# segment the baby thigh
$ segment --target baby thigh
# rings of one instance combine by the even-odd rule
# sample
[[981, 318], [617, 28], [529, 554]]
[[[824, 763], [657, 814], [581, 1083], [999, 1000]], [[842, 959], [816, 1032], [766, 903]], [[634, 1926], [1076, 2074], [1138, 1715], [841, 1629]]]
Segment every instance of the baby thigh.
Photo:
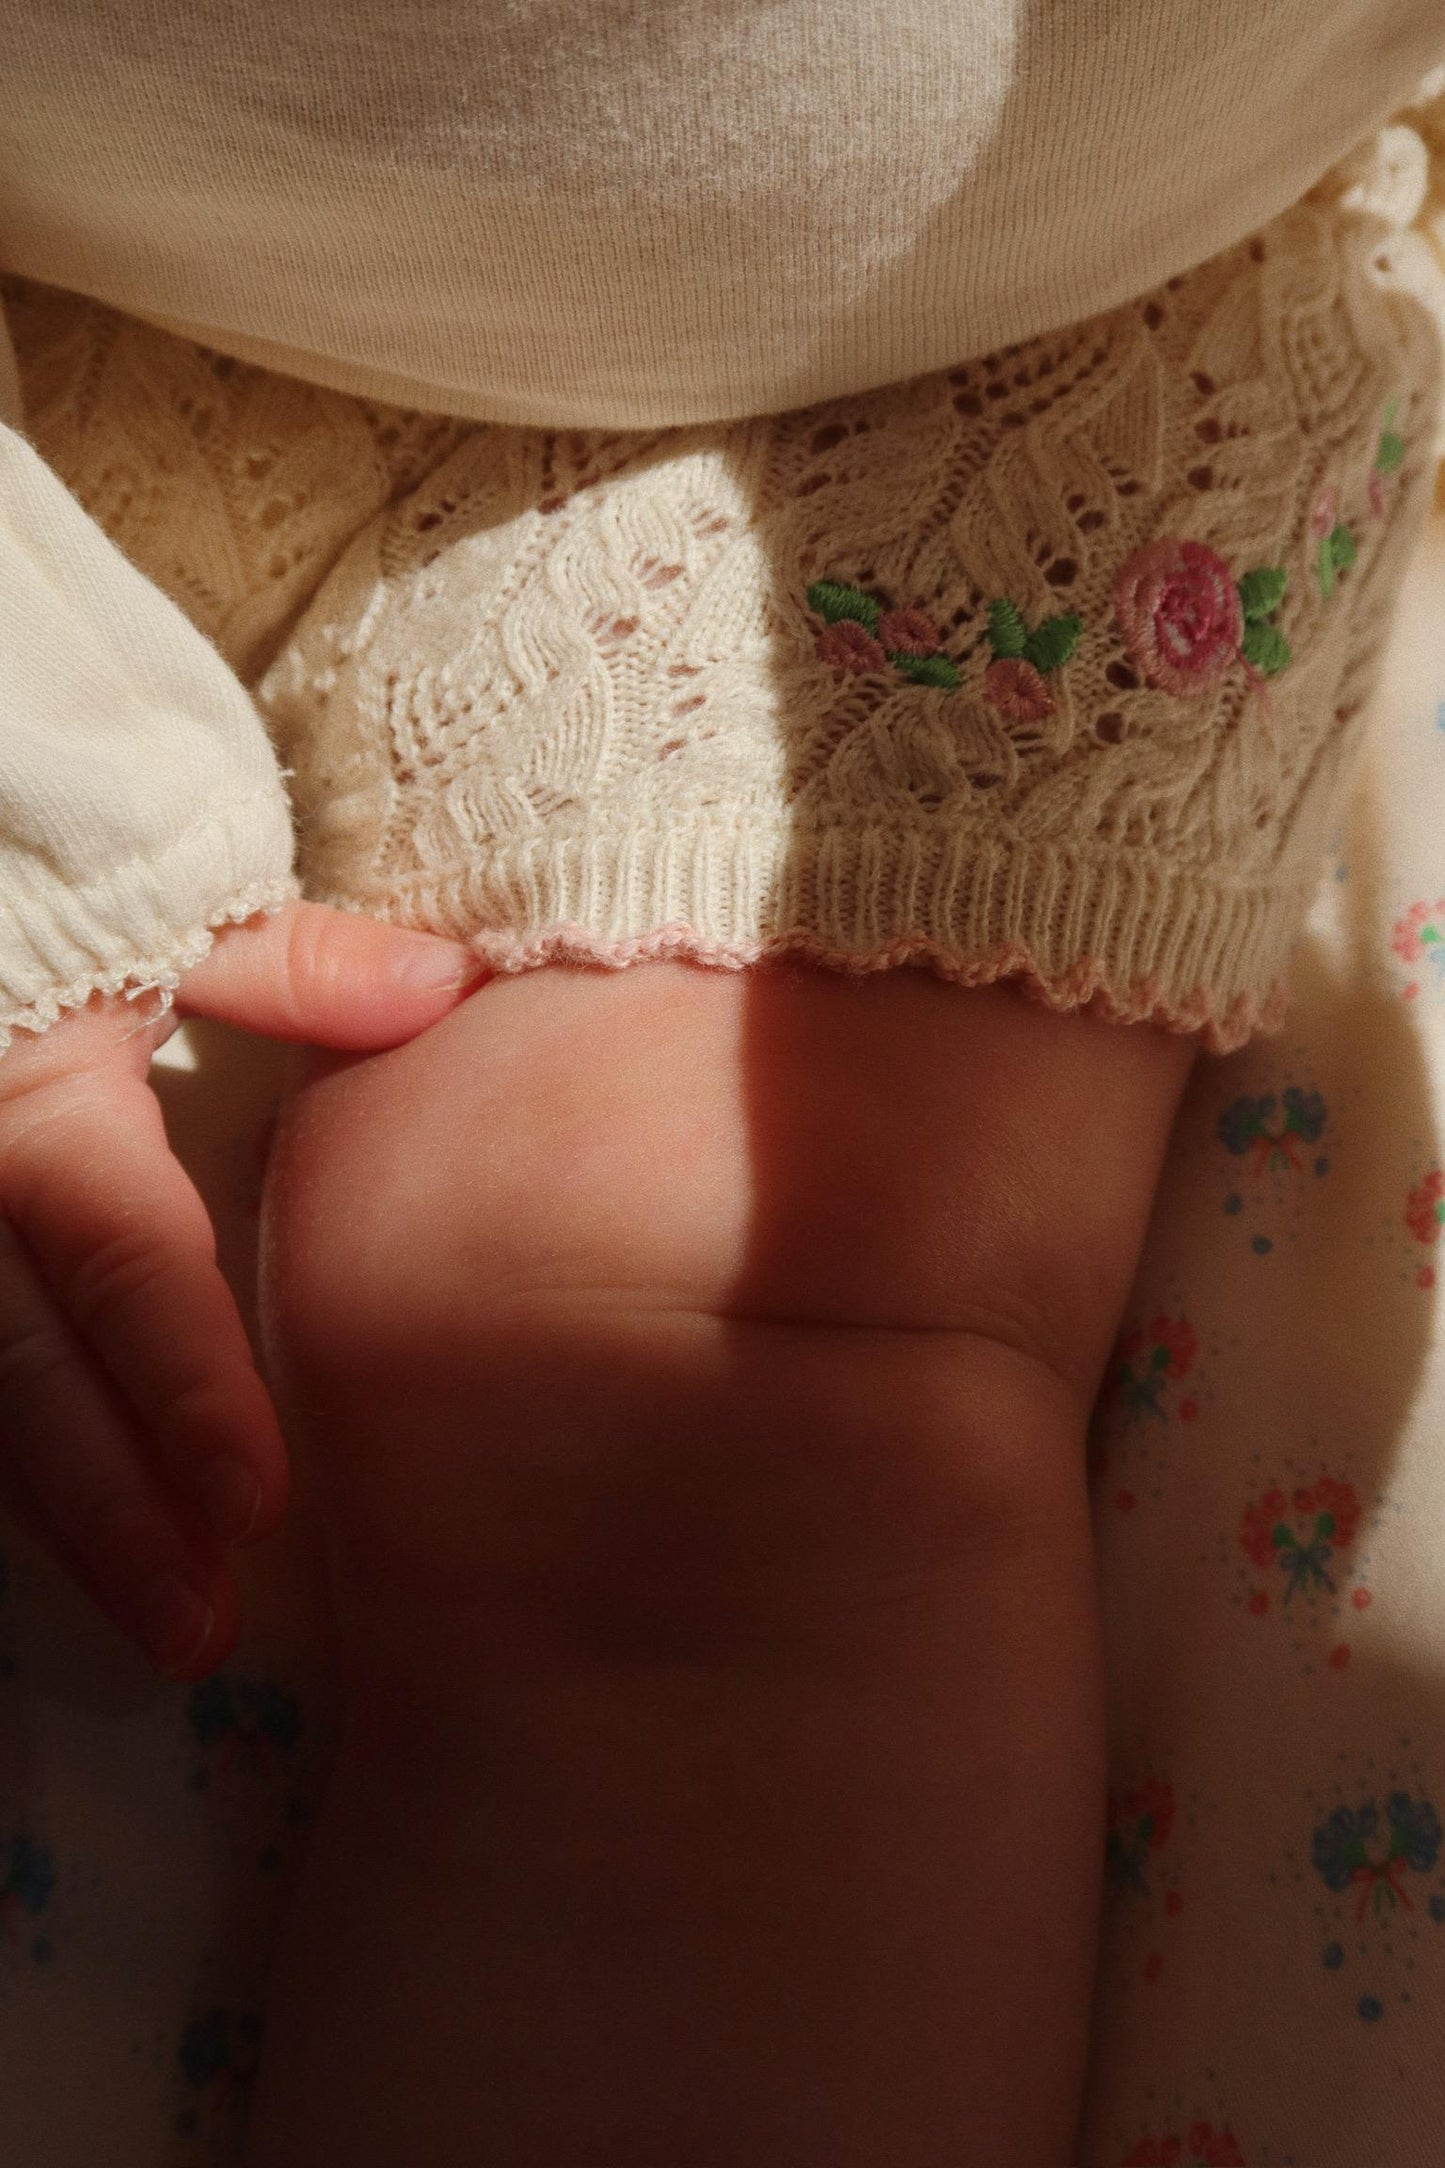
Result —
[[[326, 1524], [347, 1690], [346, 1740], [289, 1969], [269, 2098], [270, 2168], [344, 2132], [355, 2163], [408, 2156], [385, 2103], [429, 2102], [426, 2159], [461, 2163], [483, 2117], [494, 2162], [791, 2163], [1059, 2162], [1081, 2077], [1102, 1811], [1102, 1720], [1081, 1444], [1088, 1401], [1126, 1292], [1187, 1051], [1171, 1041], [1050, 1015], [1004, 990], [964, 994], [907, 971], [860, 983], [804, 971], [730, 976], [659, 964], [612, 976], [550, 971], [494, 983], [411, 1047], [313, 1074], [283, 1120], [268, 1198], [266, 1311], [274, 1375]], [[400, 1825], [412, 1837], [380, 1900], [366, 1862]]]
[[[1005, 988], [962, 992], [911, 970], [859, 981], [808, 970], [732, 974], [659, 963], [614, 975], [551, 969], [493, 983], [412, 1045], [364, 1060], [318, 1059], [281, 1121], [267, 1193], [262, 1300], [271, 1366], [298, 1451], [325, 1512], [343, 1617], [358, 1653], [372, 1619], [405, 1620], [419, 1648], [427, 1619], [484, 1606], [494, 1635], [725, 1632], [776, 1610], [778, 1624], [876, 1576], [885, 1586], [1024, 1518], [1043, 1526], [1045, 1499], [1077, 1485], [1077, 1434], [1127, 1289], [1188, 1050], [1179, 1040], [1049, 1014]], [[1044, 1454], [1025, 1407], [1061, 1442]]]

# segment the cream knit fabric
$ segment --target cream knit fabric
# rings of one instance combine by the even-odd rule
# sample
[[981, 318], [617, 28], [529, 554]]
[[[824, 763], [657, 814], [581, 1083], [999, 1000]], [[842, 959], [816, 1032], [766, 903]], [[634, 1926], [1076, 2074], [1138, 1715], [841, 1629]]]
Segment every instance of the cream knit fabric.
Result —
[[290, 772], [305, 893], [341, 906], [457, 935], [502, 969], [563, 957], [613, 965], [667, 952], [727, 965], [786, 951], [857, 969], [921, 958], [966, 983], [1019, 973], [1048, 999], [1196, 1029], [1225, 1049], [1279, 1012], [1283, 961], [1318, 877], [1405, 560], [1429, 497], [1440, 421], [1440, 324], [1379, 270], [1390, 218], [1421, 210], [1422, 136], [1398, 127], [1251, 240], [1107, 316], [907, 384], [757, 421], [645, 433], [551, 432], [460, 423], [372, 406], [240, 364], [51, 289], [11, 290], [35, 441], [131, 559], [174, 597], [252, 686]]
[[1300, 206], [1224, 257], [1111, 315], [907, 384], [770, 419], [637, 438], [481, 429], [358, 538], [257, 688], [294, 779], [309, 894], [463, 938], [502, 969], [560, 956], [613, 964], [668, 952], [728, 964], [786, 951], [860, 969], [921, 957], [966, 983], [1019, 972], [1062, 1007], [1096, 996], [1115, 1014], [1195, 1028], [1226, 1049], [1279, 1010], [1283, 961], [1317, 882], [1401, 576], [1430, 497], [1441, 377], [1439, 327], [1412, 303], [1370, 285], [1367, 230], [1325, 202]]
[[[934, 373], [772, 416], [629, 431], [474, 424], [282, 377], [90, 301], [19, 279], [8, 282], [28, 437], [0, 430], [0, 650], [9, 671], [0, 740], [0, 1028], [42, 1025], [95, 988], [169, 986], [222, 922], [296, 892], [286, 809], [262, 714], [288, 767], [307, 894], [461, 936], [506, 969], [566, 954], [614, 964], [669, 951], [729, 964], [785, 949], [861, 969], [921, 957], [963, 981], [1019, 971], [1050, 999], [1164, 1019], [1227, 1047], [1278, 1010], [1280, 971], [1328, 836], [1400, 573], [1427, 498], [1439, 426], [1440, 104], [1414, 108], [1260, 232], [1120, 307]], [[99, 35], [91, 9], [51, 10], [54, 39]], [[534, 397], [549, 403], [544, 330], [533, 325]], [[216, 224], [210, 256], [219, 291], [237, 265]], [[1079, 178], [1098, 149], [1076, 135]], [[138, 156], [129, 119], [117, 158]]]

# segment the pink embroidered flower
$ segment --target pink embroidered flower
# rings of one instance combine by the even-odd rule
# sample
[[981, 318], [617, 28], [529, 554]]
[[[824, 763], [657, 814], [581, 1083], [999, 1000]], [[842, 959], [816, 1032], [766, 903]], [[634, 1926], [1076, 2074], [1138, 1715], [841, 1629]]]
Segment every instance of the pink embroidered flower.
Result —
[[885, 611], [879, 621], [877, 631], [879, 642], [886, 651], [925, 655], [937, 653], [941, 646], [941, 639], [936, 627], [923, 611], [911, 607], [900, 607]]
[[831, 667], [856, 675], [887, 670], [887, 659], [883, 647], [861, 624], [849, 619], [842, 619], [828, 626], [817, 635], [816, 652], [819, 659]]
[[1007, 721], [1029, 725], [1055, 713], [1056, 704], [1043, 676], [1031, 662], [1019, 657], [997, 658], [987, 666], [984, 676], [985, 695]]
[[1114, 590], [1115, 609], [1130, 657], [1148, 684], [1186, 698], [1219, 679], [1238, 653], [1244, 625], [1243, 606], [1228, 567], [1215, 551], [1200, 543], [1162, 538], [1141, 546], [1119, 567]]
[[1325, 486], [1319, 493], [1309, 515], [1308, 529], [1309, 539], [1315, 543], [1326, 540], [1334, 530], [1338, 519], [1338, 490], [1331, 486]]
[[1445, 1220], [1445, 1170], [1434, 1169], [1421, 1182], [1409, 1191], [1404, 1215], [1407, 1226], [1419, 1242], [1432, 1245], [1439, 1242], [1442, 1224]]
[[1385, 518], [1387, 508], [1383, 481], [1379, 471], [1372, 471], [1369, 478], [1368, 489], [1369, 506], [1373, 517], [1378, 520]]

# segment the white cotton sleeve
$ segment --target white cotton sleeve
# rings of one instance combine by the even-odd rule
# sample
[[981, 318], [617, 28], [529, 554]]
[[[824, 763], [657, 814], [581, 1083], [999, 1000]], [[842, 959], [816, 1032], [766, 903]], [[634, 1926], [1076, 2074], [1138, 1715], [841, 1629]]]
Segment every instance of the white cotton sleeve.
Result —
[[94, 993], [169, 991], [210, 946], [216, 929], [276, 906], [296, 894], [290, 812], [280, 771], [255, 705], [215, 648], [114, 545], [24, 437], [14, 354], [0, 327], [0, 646], [0, 1050], [14, 1028], [41, 1030]]

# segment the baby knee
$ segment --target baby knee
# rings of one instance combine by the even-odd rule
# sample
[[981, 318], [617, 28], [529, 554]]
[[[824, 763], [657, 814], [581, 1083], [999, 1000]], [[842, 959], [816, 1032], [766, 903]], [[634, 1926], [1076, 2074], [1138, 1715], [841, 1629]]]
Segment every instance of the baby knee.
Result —
[[1082, 1512], [1082, 1420], [1051, 1375], [1010, 1348], [963, 1337], [738, 1323], [697, 1312], [585, 1301], [480, 1309], [468, 1350], [378, 1345], [345, 1384], [314, 1378], [304, 1443], [315, 1470], [346, 1636], [371, 1650], [374, 1670], [432, 1680], [426, 1692], [470, 1692], [491, 1667], [517, 1662], [713, 1663], [870, 1632], [874, 1621], [903, 1618], [933, 1591], [984, 1580], [1002, 1557], [1017, 1563]]

